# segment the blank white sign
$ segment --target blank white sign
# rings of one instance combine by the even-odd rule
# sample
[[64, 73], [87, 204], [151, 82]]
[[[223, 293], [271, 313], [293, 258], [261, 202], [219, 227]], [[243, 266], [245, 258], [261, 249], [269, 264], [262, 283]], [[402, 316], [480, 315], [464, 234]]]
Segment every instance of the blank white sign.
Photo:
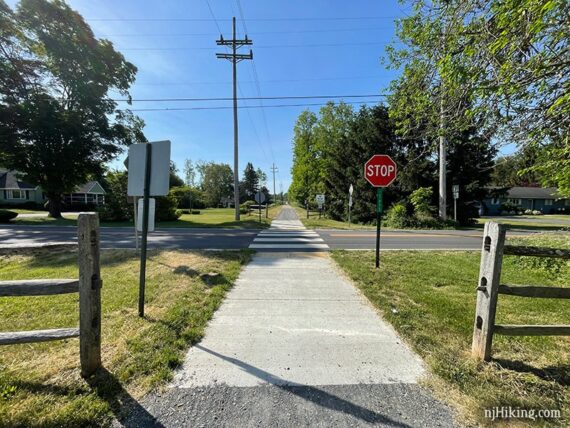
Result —
[[169, 140], [148, 143], [134, 144], [129, 146], [128, 159], [128, 187], [127, 192], [128, 196], [144, 196], [144, 185], [146, 158], [146, 145], [150, 143], [152, 147], [151, 164], [150, 196], [163, 196], [168, 194], [169, 189], [170, 167], [170, 156], [171, 144]]
[[[148, 232], [153, 232], [155, 229], [155, 216], [156, 202], [154, 198], [149, 198], [149, 207], [148, 228]], [[143, 228], [143, 200], [142, 198], [138, 200], [137, 224], [137, 231], [142, 232]]]

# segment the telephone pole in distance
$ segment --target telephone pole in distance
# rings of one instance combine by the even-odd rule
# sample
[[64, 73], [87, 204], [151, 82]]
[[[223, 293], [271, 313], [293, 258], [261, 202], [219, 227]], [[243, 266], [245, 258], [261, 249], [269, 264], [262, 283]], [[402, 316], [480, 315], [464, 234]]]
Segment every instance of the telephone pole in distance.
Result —
[[253, 43], [246, 35], [244, 39], [236, 39], [236, 18], [233, 17], [232, 39], [226, 41], [221, 34], [220, 39], [216, 41], [217, 45], [222, 46], [231, 46], [233, 52], [229, 53], [216, 53], [217, 59], [227, 59], [232, 63], [233, 79], [233, 109], [234, 131], [234, 194], [235, 216], [235, 220], [240, 220], [239, 187], [238, 143], [238, 123], [237, 100], [237, 63], [243, 60], [252, 60], [253, 56], [251, 48], [249, 54], [238, 54], [237, 49], [246, 45], [252, 45]]
[[275, 201], [276, 203], [277, 197], [276, 192], [276, 188], [275, 173], [278, 172], [278, 166], [277, 168], [273, 162], [273, 164], [271, 170], [273, 174], [273, 193]]

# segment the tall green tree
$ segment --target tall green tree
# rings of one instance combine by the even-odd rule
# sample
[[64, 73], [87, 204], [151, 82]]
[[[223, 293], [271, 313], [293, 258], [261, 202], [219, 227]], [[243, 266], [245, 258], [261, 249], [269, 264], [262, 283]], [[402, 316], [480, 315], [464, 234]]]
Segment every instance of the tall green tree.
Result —
[[315, 128], [317, 121], [317, 117], [314, 113], [307, 110], [301, 113], [297, 120], [294, 128], [293, 147], [293, 162], [291, 170], [292, 181], [289, 192], [292, 201], [303, 204], [308, 200], [310, 195], [314, 195], [320, 186], [320, 174], [318, 168], [318, 154], [315, 135]]
[[233, 172], [229, 164], [209, 162], [201, 164], [201, 174], [202, 180], [201, 185], [204, 201], [208, 207], [218, 207], [222, 199], [230, 197], [233, 193]]
[[21, 0], [15, 12], [0, 0], [0, 112], [0, 161], [8, 167], [25, 173], [29, 180], [40, 185], [48, 197], [51, 217], [61, 217], [61, 194], [71, 191], [94, 175], [101, 174], [104, 164], [119, 154], [126, 145], [146, 140], [142, 131], [144, 123], [128, 110], [119, 109], [110, 96], [111, 92], [118, 93], [130, 100], [129, 87], [133, 83], [137, 69], [118, 52], [108, 40], [96, 38], [84, 18], [61, 0]]
[[243, 175], [242, 185], [240, 187], [244, 193], [245, 199], [253, 199], [254, 194], [258, 191], [259, 187], [259, 177], [252, 163], [248, 162], [244, 170]]
[[[570, 3], [565, 0], [495, 0], [483, 2], [476, 0], [413, 0], [408, 2], [412, 7], [412, 14], [400, 21], [398, 36], [407, 45], [407, 49], [392, 51], [393, 63], [417, 70], [409, 58], [413, 58], [426, 70], [434, 70], [447, 88], [467, 102], [465, 112], [461, 117], [476, 121], [477, 128], [481, 129], [481, 123], [500, 140], [517, 143], [521, 147], [534, 147], [539, 153], [532, 168], [541, 173], [542, 184], [557, 185], [562, 195], [570, 195], [570, 45]], [[416, 91], [412, 85], [409, 89], [409, 104], [413, 109], [427, 95], [422, 86]], [[466, 129], [474, 125], [468, 121]]]

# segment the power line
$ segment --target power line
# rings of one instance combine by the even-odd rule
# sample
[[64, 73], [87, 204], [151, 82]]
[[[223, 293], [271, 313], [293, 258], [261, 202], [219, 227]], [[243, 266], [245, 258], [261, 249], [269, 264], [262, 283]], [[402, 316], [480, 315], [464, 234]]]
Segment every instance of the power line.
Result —
[[[208, 107], [174, 107], [152, 108], [128, 109], [133, 112], [141, 112], [164, 111], [182, 111], [205, 110], [224, 110], [233, 109], [233, 106], [212, 106]], [[329, 103], [301, 103], [299, 104], [288, 104], [266, 105], [261, 106], [259, 105], [246, 105], [238, 106], [238, 109], [272, 108], [300, 107], [321, 106], [325, 106]], [[348, 102], [340, 100], [342, 103], [352, 105], [361, 105], [373, 103], [378, 103], [378, 100], [367, 100]]]
[[[370, 75], [366, 76], [324, 77], [297, 79], [278, 79], [260, 80], [260, 83], [277, 83], [294, 82], [317, 81], [355, 80], [378, 79], [380, 75]], [[196, 81], [174, 82], [136, 82], [136, 85], [149, 86], [172, 86], [195, 85], [219, 85], [232, 83], [229, 80], [227, 81]], [[255, 83], [254, 80], [241, 80], [242, 83]]]
[[[261, 114], [265, 133], [269, 147], [271, 156], [273, 163], [275, 160], [272, 145], [272, 139], [270, 134], [266, 116], [265, 111], [262, 107]], [[260, 98], [259, 103], [260, 106], [263, 107], [263, 103], [260, 85], [255, 62], [256, 61], [252, 60], [251, 64], [253, 72], [253, 76], [258, 97]], [[248, 34], [246, 23], [244, 17], [243, 11], [240, 0], [236, 0], [236, 1], [240, 15], [243, 28], [246, 35]]]
[[[370, 31], [391, 30], [393, 27], [380, 27], [377, 26], [373, 27], [358, 27], [338, 29], [328, 29], [298, 30], [276, 31], [255, 31], [250, 34], [259, 35], [286, 34], [299, 34], [322, 33], [352, 32], [363, 31]], [[210, 37], [212, 33], [132, 33], [128, 34], [103, 34], [98, 37], [201, 37], [199, 36]], [[218, 26], [219, 29], [218, 21], [215, 21]]]
[[[376, 46], [383, 45], [392, 41], [391, 39], [386, 41], [374, 42], [342, 43], [328, 43], [306, 44], [295, 44], [273, 45], [266, 45], [256, 46], [256, 49], [290, 48], [310, 48], [354, 46]], [[124, 48], [120, 48], [121, 51], [187, 51], [200, 50], [209, 51], [214, 50], [217, 48], [209, 47], [126, 47]]]
[[[360, 98], [383, 97], [388, 96], [384, 94], [343, 94], [339, 95], [321, 95], [299, 96], [279, 96], [257, 97], [246, 97], [236, 98], [239, 100], [276, 100], [299, 99], [325, 99], [348, 98]], [[189, 102], [212, 101], [233, 101], [234, 97], [216, 97], [212, 98], [171, 98], [137, 99], [112, 99], [112, 101], [119, 102]]]
[[[300, 21], [365, 21], [388, 19], [394, 19], [401, 18], [398, 16], [377, 16], [373, 17], [367, 16], [365, 17], [291, 17], [269, 18], [258, 18], [248, 19], [252, 22], [277, 22]], [[88, 18], [87, 21], [98, 22], [213, 22], [215, 19], [201, 18]], [[217, 21], [231, 21], [231, 19], [218, 19]]]

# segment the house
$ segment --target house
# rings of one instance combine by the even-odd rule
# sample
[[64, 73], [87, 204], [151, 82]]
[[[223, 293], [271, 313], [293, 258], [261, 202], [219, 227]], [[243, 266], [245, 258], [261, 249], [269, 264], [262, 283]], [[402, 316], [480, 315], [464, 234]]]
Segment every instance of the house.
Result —
[[558, 197], [557, 189], [553, 187], [546, 188], [536, 187], [519, 187], [505, 188], [493, 187], [488, 189], [488, 195], [482, 202], [482, 206], [484, 215], [498, 215], [504, 212], [506, 207], [513, 206], [517, 208], [517, 211], [538, 211], [544, 214], [553, 214], [562, 212], [566, 212], [570, 213], [570, 199]]
[[[40, 187], [21, 180], [14, 171], [9, 171], [4, 169], [0, 169], [0, 205], [20, 205], [25, 203], [43, 205], [47, 200], [46, 196]], [[63, 196], [63, 202], [68, 206], [83, 204], [101, 205], [105, 203], [105, 191], [101, 185], [96, 181], [91, 181], [83, 185], [77, 187], [74, 192]]]
[[7, 170], [0, 170], [0, 204], [11, 205], [15, 205], [32, 202], [33, 203], [42, 204], [45, 199], [43, 193], [39, 187], [19, 179], [15, 173]]

